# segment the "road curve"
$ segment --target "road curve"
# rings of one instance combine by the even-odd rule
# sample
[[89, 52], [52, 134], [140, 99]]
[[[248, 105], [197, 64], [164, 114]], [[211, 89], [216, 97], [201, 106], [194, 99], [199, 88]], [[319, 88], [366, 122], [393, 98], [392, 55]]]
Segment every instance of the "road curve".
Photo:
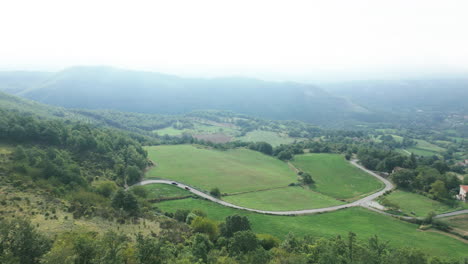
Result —
[[[351, 207], [360, 206], [368, 207], [367, 204], [374, 199], [384, 194], [385, 192], [394, 188], [393, 184], [389, 181], [375, 173], [369, 170], [358, 164], [356, 159], [349, 162], [353, 165], [375, 177], [384, 183], [385, 187], [379, 191], [354, 202], [346, 204], [335, 206], [322, 208], [312, 209], [299, 210], [287, 211], [270, 211], [248, 208], [232, 204], [222, 200], [216, 198], [210, 195], [179, 182], [174, 181], [170, 180], [145, 180], [138, 183], [133, 186], [153, 184], [168, 184], [176, 186], [180, 188], [185, 189], [196, 195], [227, 207], [249, 211], [258, 213], [274, 215], [301, 215], [318, 213], [329, 212]], [[176, 183], [177, 185], [173, 184]]]

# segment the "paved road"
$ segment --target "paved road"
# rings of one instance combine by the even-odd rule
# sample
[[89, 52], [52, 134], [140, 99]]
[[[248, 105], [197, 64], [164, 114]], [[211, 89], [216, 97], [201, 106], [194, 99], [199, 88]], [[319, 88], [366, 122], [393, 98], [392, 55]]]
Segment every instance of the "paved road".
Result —
[[446, 213], [435, 216], [435, 218], [439, 218], [453, 216], [463, 214], [468, 214], [468, 209], [464, 210], [463, 210], [447, 213]]
[[352, 160], [351, 164], [363, 170], [382, 181], [386, 185], [383, 189], [379, 191], [354, 202], [342, 205], [335, 206], [323, 208], [313, 209], [298, 210], [288, 211], [270, 211], [248, 208], [232, 204], [222, 200], [215, 198], [210, 195], [186, 185], [182, 183], [169, 180], [145, 180], [140, 182], [134, 185], [143, 185], [159, 183], [160, 184], [171, 184], [176, 183], [178, 187], [184, 189], [188, 188], [190, 192], [196, 195], [225, 206], [238, 209], [259, 213], [265, 214], [278, 215], [301, 215], [319, 213], [328, 212], [351, 207], [360, 206], [369, 207], [368, 203], [394, 187], [392, 183], [384, 178], [358, 164], [356, 160]]

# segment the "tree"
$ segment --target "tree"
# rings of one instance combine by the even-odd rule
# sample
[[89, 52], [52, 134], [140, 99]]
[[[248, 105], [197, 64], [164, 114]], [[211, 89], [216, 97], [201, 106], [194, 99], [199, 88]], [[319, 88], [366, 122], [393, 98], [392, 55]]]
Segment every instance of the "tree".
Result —
[[185, 222], [187, 217], [190, 212], [189, 210], [183, 209], [177, 209], [175, 213], [174, 212], [174, 217], [177, 221], [181, 222]]
[[272, 155], [273, 151], [273, 148], [269, 143], [265, 142], [259, 142], [257, 143], [256, 144], [256, 148], [258, 151], [263, 153], [267, 155]]
[[110, 197], [118, 188], [118, 187], [115, 182], [111, 181], [103, 181], [98, 184], [96, 188], [97, 193], [98, 193], [105, 197]]
[[416, 175], [413, 170], [405, 169], [401, 169], [391, 174], [391, 177], [393, 181], [398, 187], [405, 188], [411, 188], [415, 179]]
[[173, 256], [171, 250], [166, 250], [162, 242], [156, 238], [150, 236], [146, 237], [141, 234], [137, 234], [136, 239], [137, 258], [140, 264], [159, 264], [166, 263], [165, 260], [169, 259]]
[[200, 260], [201, 259], [205, 264], [207, 261], [207, 257], [209, 252], [213, 246], [213, 245], [207, 237], [206, 235], [199, 234], [195, 234], [193, 238], [192, 247], [192, 253], [196, 260]]
[[430, 193], [433, 194], [436, 199], [441, 200], [447, 198], [448, 194], [444, 181], [438, 180], [431, 184], [431, 186]]
[[95, 240], [95, 236], [93, 234], [85, 233], [80, 233], [74, 238], [73, 243], [73, 248], [77, 255], [76, 262], [78, 264], [88, 264], [93, 263], [93, 261], [97, 255], [98, 254], [97, 243]]
[[284, 160], [290, 160], [292, 158], [292, 154], [289, 150], [286, 150], [279, 152], [277, 156], [279, 158], [277, 159]]
[[280, 242], [280, 240], [276, 237], [269, 234], [257, 234], [257, 238], [258, 238], [261, 245], [265, 250], [269, 250], [275, 247], [278, 247]]
[[247, 252], [256, 250], [259, 246], [260, 245], [258, 240], [256, 236], [252, 231], [248, 230], [246, 231], [242, 231], [236, 232], [232, 238], [231, 237], [231, 241], [229, 245], [229, 251], [231, 255], [238, 256], [238, 255], [247, 253]]
[[316, 182], [314, 181], [309, 173], [304, 173], [301, 175], [301, 179], [302, 183], [306, 185], [313, 184]]
[[141, 174], [140, 170], [137, 166], [131, 165], [133, 166], [128, 166], [125, 172], [126, 176], [127, 184], [131, 185], [138, 182], [141, 178]]
[[228, 216], [225, 221], [225, 224], [221, 226], [221, 234], [226, 237], [232, 237], [235, 232], [242, 231], [251, 230], [249, 219], [245, 216], [235, 215], [231, 215], [233, 216]]
[[219, 188], [215, 187], [216, 188], [212, 188], [210, 191], [210, 194], [215, 197], [218, 198], [222, 197], [221, 196], [221, 193]]
[[36, 231], [29, 221], [21, 220], [15, 220], [10, 222], [6, 221], [0, 221], [0, 262], [4, 263], [8, 263], [13, 259], [17, 260], [12, 263], [29, 264], [34, 264], [39, 263], [39, 259], [50, 249], [52, 244], [51, 241]]
[[100, 253], [101, 257], [98, 263], [108, 264], [123, 263], [123, 259], [122, 254], [124, 250], [128, 247], [128, 242], [130, 241], [128, 237], [122, 234], [118, 234], [114, 232], [110, 231], [110, 232], [105, 233], [103, 237], [100, 242]]
[[202, 233], [208, 235], [211, 240], [214, 241], [219, 234], [219, 231], [218, 226], [216, 222], [207, 218], [198, 216], [192, 221], [191, 226], [194, 232], [197, 233]]
[[116, 209], [122, 209], [127, 212], [130, 216], [137, 216], [139, 213], [139, 206], [138, 201], [134, 195], [130, 192], [125, 192], [122, 188], [115, 193], [115, 194], [112, 199], [112, 203], [111, 201], [112, 206]]

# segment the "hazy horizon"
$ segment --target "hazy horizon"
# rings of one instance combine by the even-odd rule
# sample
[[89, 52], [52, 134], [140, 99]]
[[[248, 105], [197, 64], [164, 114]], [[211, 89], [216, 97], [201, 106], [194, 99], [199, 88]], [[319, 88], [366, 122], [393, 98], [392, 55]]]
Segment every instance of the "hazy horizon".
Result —
[[149, 1], [23, 1], [0, 2], [0, 27], [4, 41], [0, 45], [0, 70], [27, 70], [56, 71], [75, 65], [107, 65], [124, 69], [152, 71], [187, 77], [214, 77], [239, 76], [278, 81], [319, 82], [359, 80], [386, 80], [457, 77], [468, 75], [468, 35], [462, 34], [468, 21], [464, 11], [468, 9], [468, 1], [429, 1], [419, 2], [397, 1], [388, 2], [363, 0], [349, 2], [339, 1], [254, 1], [173, 1], [169, 2]]

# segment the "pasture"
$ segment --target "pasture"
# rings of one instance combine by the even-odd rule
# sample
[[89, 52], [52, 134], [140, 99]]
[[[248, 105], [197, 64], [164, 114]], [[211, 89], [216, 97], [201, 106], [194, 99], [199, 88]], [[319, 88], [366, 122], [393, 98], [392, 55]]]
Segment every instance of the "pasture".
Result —
[[433, 200], [429, 198], [419, 194], [408, 192], [400, 190], [396, 190], [390, 194], [385, 196], [387, 200], [399, 205], [402, 212], [408, 215], [412, 216], [423, 217], [432, 211], [438, 214], [454, 211], [458, 210], [463, 209], [463, 206], [453, 208], [438, 201]]
[[339, 199], [343, 199], [356, 200], [366, 195], [377, 191], [383, 187], [383, 183], [374, 177], [355, 167], [345, 160], [342, 155], [334, 154], [313, 154], [296, 155], [292, 162], [295, 167], [305, 172], [309, 173], [316, 182], [312, 189], [323, 194]]
[[223, 197], [223, 200], [241, 206], [256, 209], [275, 211], [295, 210], [321, 208], [343, 204], [344, 203], [333, 198], [310, 190], [306, 187], [290, 187], [261, 191], [253, 192], [237, 195]]
[[147, 192], [147, 199], [151, 200], [152, 199], [169, 198], [185, 196], [190, 195], [188, 192], [178, 187], [170, 185], [164, 184], [152, 184], [148, 185], [144, 185], [143, 187]]
[[378, 235], [381, 240], [388, 241], [393, 246], [409, 246], [419, 248], [425, 250], [429, 254], [462, 258], [468, 251], [468, 245], [453, 238], [432, 232], [424, 232], [417, 230], [417, 225], [408, 223], [361, 208], [351, 208], [328, 213], [302, 216], [279, 216], [265, 215], [229, 208], [205, 200], [189, 198], [191, 199], [169, 201], [158, 203], [153, 205], [164, 211], [174, 212], [178, 209], [200, 209], [206, 212], [209, 218], [219, 221], [223, 221], [227, 216], [236, 214], [248, 216], [254, 232], [271, 234], [283, 239], [289, 232], [299, 236], [310, 235], [314, 237], [329, 237], [339, 235], [345, 236], [350, 230], [358, 235], [358, 239], [364, 240], [374, 235]]
[[279, 187], [284, 187], [293, 182], [298, 181], [295, 173], [289, 168], [287, 164], [273, 157], [262, 154], [258, 152], [246, 149], [234, 149], [223, 151], [207, 148], [202, 146], [182, 145], [164, 145], [160, 146], [147, 147], [149, 158], [155, 162], [156, 166], [145, 175], [146, 179], [155, 178], [171, 179], [208, 191], [214, 187], [218, 187], [224, 193], [230, 193], [250, 191]]
[[276, 146], [278, 146], [282, 144], [286, 144], [293, 143], [296, 139], [290, 137], [286, 135], [280, 135], [279, 133], [270, 131], [259, 130], [256, 130], [249, 132], [244, 136], [235, 138], [238, 140], [248, 142], [266, 142], [270, 144], [275, 147]]
[[447, 223], [451, 226], [458, 229], [464, 231], [468, 236], [468, 214], [463, 214], [461, 215], [453, 216], [449, 217], [441, 218], [441, 220]]

